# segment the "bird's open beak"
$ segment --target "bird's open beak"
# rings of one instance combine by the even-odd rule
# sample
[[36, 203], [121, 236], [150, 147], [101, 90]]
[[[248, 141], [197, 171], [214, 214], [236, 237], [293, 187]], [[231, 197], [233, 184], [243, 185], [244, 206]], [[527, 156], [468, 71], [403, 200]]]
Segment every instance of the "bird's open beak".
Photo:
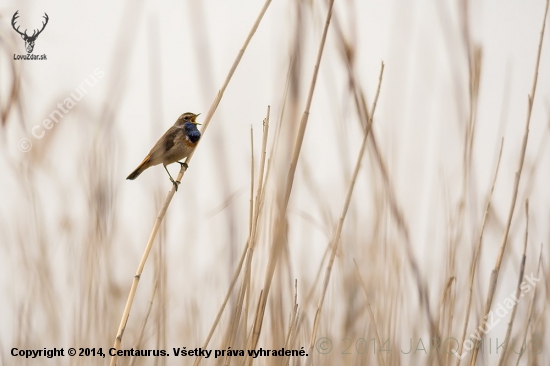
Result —
[[200, 123], [196, 122], [196, 118], [202, 113], [197, 113], [199, 114], [195, 115], [193, 122], [197, 125], [203, 125]]

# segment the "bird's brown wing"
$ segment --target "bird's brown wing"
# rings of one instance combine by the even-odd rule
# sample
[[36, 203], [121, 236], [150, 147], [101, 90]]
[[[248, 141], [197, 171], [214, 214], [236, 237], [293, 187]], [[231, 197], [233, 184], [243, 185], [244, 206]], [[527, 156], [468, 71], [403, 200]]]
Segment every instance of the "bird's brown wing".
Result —
[[153, 165], [159, 164], [162, 160], [162, 156], [166, 154], [175, 144], [175, 139], [180, 132], [181, 134], [181, 129], [177, 126], [173, 126], [166, 131], [166, 132], [157, 142], [148, 154], [149, 160], [153, 162]]

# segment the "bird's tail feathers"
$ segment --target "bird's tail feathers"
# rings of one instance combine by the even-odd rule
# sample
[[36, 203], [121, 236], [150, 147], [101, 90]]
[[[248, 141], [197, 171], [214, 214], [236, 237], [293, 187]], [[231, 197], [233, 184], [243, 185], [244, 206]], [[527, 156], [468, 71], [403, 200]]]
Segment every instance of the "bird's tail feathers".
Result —
[[141, 164], [125, 179], [129, 180], [133, 180], [137, 178], [141, 173], [149, 167], [150, 167], [150, 158], [148, 155]]

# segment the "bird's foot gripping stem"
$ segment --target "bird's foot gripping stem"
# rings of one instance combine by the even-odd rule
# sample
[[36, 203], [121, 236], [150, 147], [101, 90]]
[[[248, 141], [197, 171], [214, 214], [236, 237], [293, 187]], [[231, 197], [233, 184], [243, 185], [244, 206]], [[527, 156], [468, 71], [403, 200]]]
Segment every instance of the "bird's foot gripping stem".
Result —
[[176, 181], [171, 177], [169, 178], [170, 180], [173, 184], [175, 188], [176, 192], [177, 192], [179, 184], [181, 184], [181, 182], [180, 181]]
[[178, 185], [182, 183], [179, 181], [175, 181], [172, 177], [168, 170], [167, 169], [165, 165], [164, 167], [169, 176], [169, 179], [173, 184], [175, 188], [176, 193], [178, 189]]

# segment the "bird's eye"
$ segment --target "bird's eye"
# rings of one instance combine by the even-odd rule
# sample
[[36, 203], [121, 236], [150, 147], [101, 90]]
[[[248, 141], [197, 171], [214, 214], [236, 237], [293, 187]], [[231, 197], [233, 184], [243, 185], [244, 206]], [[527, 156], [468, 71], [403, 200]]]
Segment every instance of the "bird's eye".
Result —
[[185, 121], [189, 120], [189, 118], [187, 115], [185, 118], [184, 116], [184, 120], [187, 120]]

